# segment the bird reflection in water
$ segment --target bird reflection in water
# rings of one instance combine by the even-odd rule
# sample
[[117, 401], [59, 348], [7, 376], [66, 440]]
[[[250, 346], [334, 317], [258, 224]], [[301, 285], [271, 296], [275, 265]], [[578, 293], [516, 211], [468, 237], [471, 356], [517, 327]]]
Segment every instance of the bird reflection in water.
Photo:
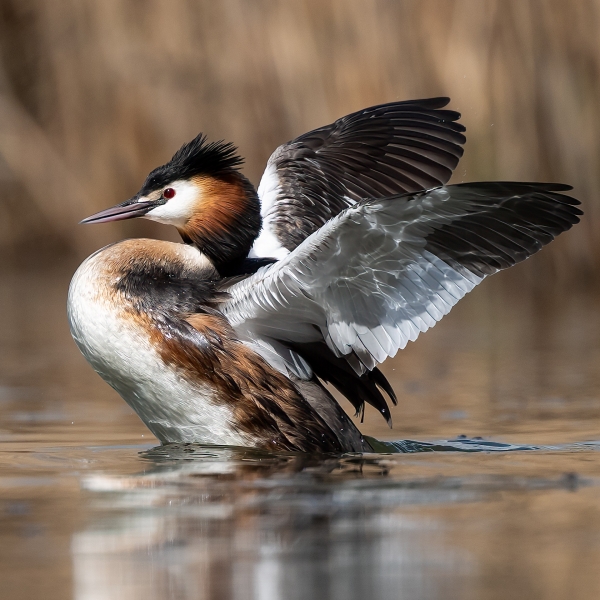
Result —
[[[92, 524], [75, 535], [72, 544], [76, 600], [127, 598], [263, 598], [448, 598], [443, 590], [462, 590], [466, 578], [473, 575], [475, 555], [453, 544], [442, 516], [430, 507], [478, 502], [501, 490], [527, 488], [532, 481], [498, 477], [429, 477], [410, 472], [390, 454], [322, 456], [299, 453], [275, 454], [247, 449], [172, 444], [144, 452], [148, 468], [134, 476], [115, 477], [98, 474], [83, 480], [96, 516]], [[566, 480], [537, 480], [536, 487], [570, 487]]]
[[[438, 537], [437, 523], [403, 514], [402, 506], [428, 501], [431, 482], [416, 487], [396, 485], [388, 477], [389, 461], [383, 456], [320, 457], [303, 454], [274, 455], [241, 449], [176, 446], [157, 449], [146, 454], [149, 470], [132, 477], [114, 478], [98, 475], [88, 478], [83, 486], [95, 495], [95, 507], [103, 516], [73, 538], [73, 552], [76, 600], [119, 598], [356, 598], [361, 597], [396, 598], [403, 589], [424, 597], [448, 580], [457, 581], [470, 570], [467, 557], [444, 551], [433, 539]], [[440, 490], [440, 494], [457, 499], [473, 496], [473, 491]], [[436, 578], [427, 576], [434, 569]]]

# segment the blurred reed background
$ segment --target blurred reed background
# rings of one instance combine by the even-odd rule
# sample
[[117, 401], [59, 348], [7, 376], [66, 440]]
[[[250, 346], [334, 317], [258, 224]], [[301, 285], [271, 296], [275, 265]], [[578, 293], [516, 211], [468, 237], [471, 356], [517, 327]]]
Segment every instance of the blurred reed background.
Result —
[[446, 95], [452, 98], [451, 107], [462, 112], [468, 135], [467, 149], [453, 180], [507, 179], [560, 181], [572, 184], [587, 213], [583, 223], [505, 281], [527, 287], [543, 281], [592, 281], [600, 256], [600, 7], [600, 0], [219, 0], [172, 0], [168, 2], [124, 0], [0, 0], [0, 253], [5, 264], [30, 257], [54, 261], [66, 256], [82, 257], [105, 243], [128, 236], [147, 235], [176, 240], [176, 233], [145, 221], [93, 227], [76, 226], [80, 218], [132, 196], [152, 168], [165, 162], [181, 144], [203, 131], [211, 138], [232, 140], [246, 159], [245, 173], [257, 184], [268, 156], [278, 144], [362, 107], [394, 100]]

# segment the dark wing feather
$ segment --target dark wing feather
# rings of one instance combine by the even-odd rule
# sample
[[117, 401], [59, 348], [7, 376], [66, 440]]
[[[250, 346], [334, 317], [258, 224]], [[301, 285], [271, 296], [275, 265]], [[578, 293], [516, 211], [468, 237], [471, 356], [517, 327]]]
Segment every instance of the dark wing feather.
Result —
[[448, 181], [463, 152], [465, 127], [456, 122], [460, 113], [442, 109], [449, 101], [448, 97], [424, 100], [397, 102], [367, 108], [339, 119], [332, 124], [307, 133], [279, 147], [270, 158], [258, 190], [262, 206], [263, 232], [255, 244], [254, 255], [282, 257], [334, 216], [361, 199], [384, 197], [438, 187]]
[[322, 380], [333, 385], [354, 407], [356, 411], [356, 416], [363, 416], [365, 404], [369, 404], [379, 411], [391, 427], [392, 420], [388, 404], [380, 389], [386, 393], [394, 405], [397, 405], [397, 398], [391, 386], [381, 371], [376, 368], [358, 375], [344, 358], [335, 355], [324, 342], [316, 343], [287, 344], [305, 360], [315, 374]]

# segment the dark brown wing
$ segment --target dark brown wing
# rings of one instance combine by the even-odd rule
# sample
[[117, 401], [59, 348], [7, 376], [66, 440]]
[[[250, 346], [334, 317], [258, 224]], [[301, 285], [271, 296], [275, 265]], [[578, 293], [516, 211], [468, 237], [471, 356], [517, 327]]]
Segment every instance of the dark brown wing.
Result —
[[460, 117], [459, 113], [443, 109], [449, 102], [448, 97], [422, 100], [396, 102], [370, 107], [343, 117], [332, 124], [313, 130], [278, 148], [270, 158], [258, 190], [262, 205], [263, 231], [255, 244], [253, 256], [280, 258], [296, 247], [307, 237], [330, 219], [359, 200], [385, 197], [408, 192], [415, 192], [438, 187], [448, 181], [463, 152], [465, 127], [456, 122]]

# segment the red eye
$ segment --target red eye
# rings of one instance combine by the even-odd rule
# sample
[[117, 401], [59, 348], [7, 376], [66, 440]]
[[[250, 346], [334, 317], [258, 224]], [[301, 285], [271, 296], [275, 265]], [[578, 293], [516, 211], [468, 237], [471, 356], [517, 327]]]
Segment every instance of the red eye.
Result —
[[163, 195], [166, 199], [170, 199], [174, 197], [176, 193], [176, 191], [172, 188], [167, 188], [163, 191]]

